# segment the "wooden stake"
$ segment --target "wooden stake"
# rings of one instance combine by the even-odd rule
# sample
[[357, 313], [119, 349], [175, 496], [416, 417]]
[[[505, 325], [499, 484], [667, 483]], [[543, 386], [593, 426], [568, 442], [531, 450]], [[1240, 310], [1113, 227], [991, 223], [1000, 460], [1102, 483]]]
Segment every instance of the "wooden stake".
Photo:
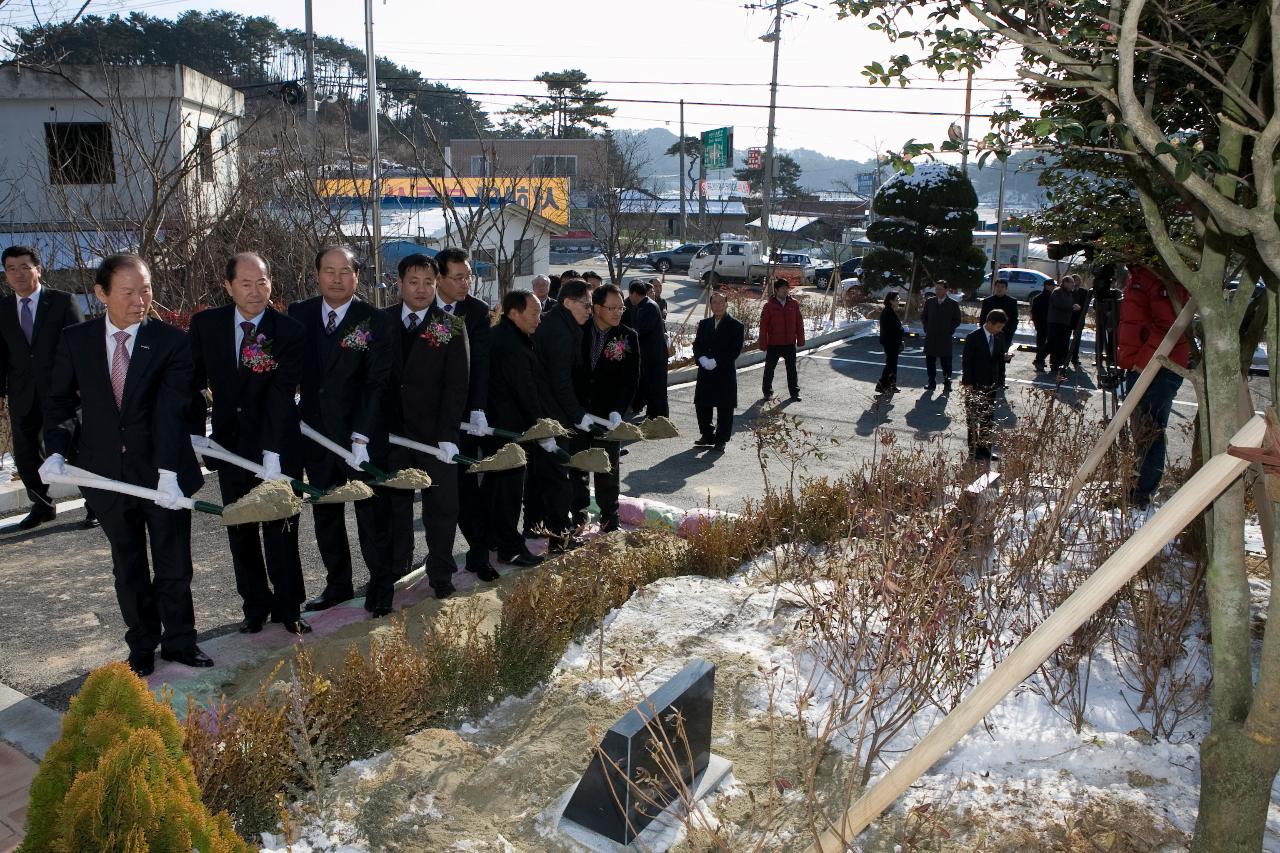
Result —
[[[828, 829], [808, 849], [808, 853], [838, 853], [969, 731], [1014, 688], [1037, 669], [1061, 643], [1065, 641], [1248, 467], [1249, 462], [1222, 452], [1206, 462], [1198, 472], [1180, 488], [1160, 510], [1129, 539], [934, 728], [910, 752], [845, 812], [838, 824]], [[1255, 415], [1232, 438], [1230, 444], [1243, 447], [1258, 447], [1264, 439], [1267, 421]]]

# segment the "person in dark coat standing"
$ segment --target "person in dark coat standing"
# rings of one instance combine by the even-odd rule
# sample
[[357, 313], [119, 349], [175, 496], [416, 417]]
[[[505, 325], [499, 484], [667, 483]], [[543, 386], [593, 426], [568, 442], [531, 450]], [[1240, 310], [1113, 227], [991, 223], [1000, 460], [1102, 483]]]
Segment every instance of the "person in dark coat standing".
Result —
[[[157, 490], [157, 499], [149, 500], [98, 489], [83, 490], [111, 547], [115, 588], [126, 631], [130, 668], [141, 677], [153, 672], [157, 644], [163, 659], [198, 668], [214, 664], [197, 646], [192, 594], [191, 513], [177, 502], [195, 493], [204, 482], [190, 440], [186, 419], [193, 371], [189, 339], [183, 331], [147, 316], [153, 299], [149, 266], [137, 255], [119, 254], [106, 257], [95, 273], [95, 294], [106, 307], [105, 315], [63, 330], [44, 411], [46, 456], [39, 475], [65, 474], [65, 459], [75, 448], [77, 465], [98, 476]], [[78, 409], [81, 429], [75, 430]]]
[[[537, 361], [533, 336], [541, 321], [541, 309], [538, 300], [530, 291], [512, 290], [504, 297], [501, 305], [502, 317], [492, 331], [488, 400], [494, 428], [521, 434], [545, 414], [539, 395], [541, 365]], [[543, 562], [543, 558], [529, 552], [519, 525], [526, 469], [521, 467], [510, 470], [486, 473], [482, 485], [489, 517], [490, 545], [501, 562], [521, 567], [533, 567]], [[556, 445], [548, 438], [542, 449]]]
[[[585, 408], [577, 396], [574, 382], [581, 364], [583, 328], [591, 317], [592, 309], [585, 282], [579, 278], [562, 283], [558, 304], [544, 315], [533, 336], [535, 354], [539, 360], [540, 398], [547, 417], [557, 420], [564, 428], [578, 432], [555, 441], [557, 447], [572, 452], [587, 448], [591, 424]], [[568, 532], [575, 522], [572, 518], [572, 477], [583, 472], [570, 472], [545, 448], [529, 449], [529, 467], [525, 493], [525, 536], [532, 539], [543, 528], [549, 536], [549, 553], [561, 553], [573, 544]]]
[[[575, 384], [578, 399], [588, 413], [608, 420], [613, 427], [621, 423], [622, 413], [633, 398], [639, 379], [639, 345], [635, 332], [621, 324], [624, 300], [616, 285], [600, 285], [592, 294], [592, 318], [587, 322], [582, 339], [582, 355]], [[594, 474], [596, 502], [600, 510], [601, 532], [607, 532], [618, 529], [618, 504], [620, 477], [619, 446], [617, 442], [592, 438], [589, 445], [604, 448], [608, 454], [612, 469], [609, 474]], [[576, 483], [573, 506], [575, 514], [585, 511], [589, 502], [584, 482]]]
[[[445, 314], [436, 304], [436, 262], [419, 252], [402, 259], [397, 268], [401, 301], [385, 309], [398, 333], [394, 337], [397, 351], [384, 409], [389, 432], [439, 448], [451, 458], [457, 454], [458, 427], [465, 415], [469, 386], [469, 345], [463, 318]], [[458, 519], [458, 465], [415, 450], [392, 445], [389, 464], [395, 470], [410, 467], [427, 471], [433, 485], [421, 491], [422, 519], [427, 548], [426, 575], [437, 598], [446, 598], [455, 591], [452, 576], [458, 569], [452, 552]], [[398, 489], [389, 492], [392, 538], [392, 565], [398, 578], [412, 570], [414, 561], [413, 492]], [[482, 580], [496, 580], [499, 575], [486, 565]]]
[[1050, 279], [1046, 279], [1043, 283], [1043, 288], [1041, 292], [1034, 295], [1030, 301], [1030, 316], [1036, 335], [1036, 343], [1035, 356], [1033, 363], [1037, 371], [1043, 371], [1049, 352], [1048, 338], [1049, 332], [1048, 316], [1051, 297], [1054, 289], [1054, 282]]
[[1079, 351], [1086, 320], [1093, 296], [1092, 288], [1083, 287], [1083, 281], [1079, 276], [1075, 276], [1076, 285], [1073, 294], [1073, 299], [1079, 307], [1075, 313], [1071, 335], [1070, 354], [1070, 362], [1075, 370], [1080, 370]]
[[[212, 440], [230, 452], [261, 463], [269, 479], [302, 479], [302, 439], [294, 396], [301, 377], [305, 335], [302, 325], [270, 307], [272, 288], [268, 263], [255, 253], [234, 255], [227, 263], [223, 286], [234, 304], [195, 313], [190, 324], [193, 376], [188, 422], [192, 443], [198, 450], [210, 446], [204, 428], [209, 409], [204, 391], [212, 393]], [[312, 631], [299, 613], [306, 594], [298, 547], [298, 523], [292, 519], [234, 525], [226, 528], [244, 619], [239, 629], [241, 633], [258, 633], [269, 619], [296, 635]], [[207, 466], [216, 471], [224, 506], [242, 498], [261, 481], [245, 469], [208, 457]]]
[[745, 330], [743, 324], [728, 313], [728, 298], [723, 292], [713, 291], [708, 299], [712, 315], [699, 322], [692, 348], [698, 367], [695, 389], [694, 402], [700, 435], [694, 447], [714, 447], [717, 452], [723, 452], [733, 430], [734, 411], [737, 401], [736, 360], [741, 353], [744, 343]]
[[628, 303], [624, 312], [623, 325], [635, 331], [639, 342], [640, 364], [640, 380], [633, 408], [638, 413], [644, 410], [648, 417], [669, 417], [667, 390], [668, 363], [666, 327], [657, 304], [646, 296], [651, 287], [648, 282], [636, 280], [629, 285]]
[[[355, 297], [359, 266], [351, 250], [343, 246], [324, 247], [316, 256], [315, 269], [320, 295], [289, 305], [288, 315], [303, 325], [306, 336], [299, 408], [301, 420], [337, 444], [350, 447], [350, 463], [310, 439], [304, 446], [304, 466], [311, 485], [328, 491], [364, 474], [359, 465], [365, 462], [386, 470], [389, 446], [382, 409], [395, 358], [394, 330], [387, 315]], [[386, 616], [392, 611], [395, 579], [391, 561], [390, 490], [376, 487], [372, 497], [354, 503], [360, 549], [370, 576], [364, 607], [374, 617]], [[326, 610], [354, 596], [351, 554], [345, 521], [345, 504], [313, 504], [316, 541], [326, 570], [325, 590], [304, 605], [306, 611]]]
[[[487, 455], [494, 445], [485, 435], [488, 424], [486, 417], [490, 352], [490, 305], [470, 294], [472, 271], [467, 254], [459, 248], [445, 248], [436, 255], [435, 260], [439, 268], [436, 302], [443, 314], [462, 317], [466, 328], [470, 350], [467, 426], [460, 431], [457, 443], [464, 455], [478, 459]], [[489, 561], [488, 530], [483, 513], [476, 510], [482, 506], [481, 476], [460, 471], [458, 475], [459, 527], [468, 545], [465, 567], [479, 576], [486, 577], [493, 571]]]
[[1069, 275], [1064, 277], [1060, 286], [1054, 290], [1049, 299], [1048, 318], [1048, 343], [1051, 369], [1055, 374], [1058, 382], [1065, 382], [1071, 336], [1077, 316], [1081, 308], [1074, 295], [1076, 284], [1075, 276]]
[[905, 331], [897, 312], [898, 292], [891, 291], [885, 295], [884, 307], [879, 317], [879, 340], [885, 354], [885, 365], [880, 378], [875, 387], [877, 393], [895, 392], [900, 390], [896, 384], [898, 361], [905, 338]]
[[[1007, 321], [1003, 329], [1007, 353], [1012, 353], [1018, 322], [1019, 313], [1017, 300], [1008, 295], [1008, 282], [1003, 280], [997, 280], [993, 286], [993, 295], [987, 297], [982, 301], [979, 320], [979, 325], [984, 325], [991, 311], [999, 309], [1005, 314]], [[1006, 361], [999, 361], [997, 365], [998, 376], [996, 386], [1003, 389], [1006, 384]]]
[[774, 296], [766, 301], [761, 313], [758, 346], [766, 355], [762, 384], [762, 395], [767, 399], [773, 396], [772, 385], [777, 362], [782, 358], [785, 362], [790, 399], [794, 401], [800, 401], [800, 392], [796, 359], [798, 347], [805, 344], [804, 325], [798, 302], [789, 297], [790, 285], [784, 279], [774, 282]]
[[933, 296], [925, 302], [922, 313], [922, 324], [925, 336], [924, 350], [927, 372], [927, 392], [936, 389], [936, 369], [940, 363], [944, 381], [943, 393], [950, 393], [953, 370], [953, 336], [961, 321], [961, 312], [958, 304], [948, 296], [948, 288], [946, 281], [938, 280]]
[[[56, 510], [47, 486], [39, 479], [38, 470], [44, 459], [42, 437], [45, 427], [43, 408], [49, 389], [55, 357], [63, 329], [84, 321], [77, 300], [68, 294], [41, 285], [41, 262], [37, 250], [31, 247], [15, 245], [6, 248], [0, 256], [4, 269], [6, 282], [13, 291], [13, 299], [0, 299], [0, 398], [7, 398], [14, 461], [31, 504], [31, 511], [15, 526], [18, 531], [29, 530], [55, 518]], [[91, 528], [98, 525], [91, 508], [87, 508], [82, 527]]]
[[988, 315], [985, 323], [966, 337], [962, 355], [962, 384], [965, 388], [965, 406], [968, 429], [968, 446], [971, 459], [975, 461], [999, 461], [993, 450], [995, 392], [999, 374], [998, 365], [1009, 358], [1003, 333], [1006, 317], [1001, 309], [993, 309]]

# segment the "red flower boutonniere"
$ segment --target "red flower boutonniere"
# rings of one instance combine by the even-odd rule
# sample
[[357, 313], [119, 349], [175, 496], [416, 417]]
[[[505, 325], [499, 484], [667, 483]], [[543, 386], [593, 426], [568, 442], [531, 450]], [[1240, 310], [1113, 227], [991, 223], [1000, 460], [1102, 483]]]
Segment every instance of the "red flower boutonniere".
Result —
[[605, 345], [602, 355], [607, 359], [614, 361], [619, 361], [625, 358], [630, 349], [629, 343], [627, 337], [619, 337]]
[[447, 345], [452, 339], [454, 335], [454, 324], [435, 321], [426, 324], [419, 337], [433, 347], [441, 347]]
[[360, 351], [367, 350], [372, 340], [372, 332], [367, 322], [363, 322], [341, 339], [340, 343], [340, 347], [356, 351]]
[[274, 371], [278, 365], [271, 352], [273, 343], [262, 334], [258, 334], [252, 341], [245, 341], [241, 351], [242, 364], [254, 373], [263, 373]]

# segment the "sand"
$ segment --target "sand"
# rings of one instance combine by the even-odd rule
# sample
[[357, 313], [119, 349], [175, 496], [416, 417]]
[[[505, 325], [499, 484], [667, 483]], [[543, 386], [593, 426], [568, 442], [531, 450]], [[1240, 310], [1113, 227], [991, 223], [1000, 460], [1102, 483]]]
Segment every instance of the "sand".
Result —
[[501, 471], [524, 467], [527, 463], [527, 457], [523, 449], [517, 444], [513, 442], [505, 445], [491, 456], [469, 467], [469, 473], [479, 473], [489, 471]]
[[314, 503], [321, 504], [327, 504], [360, 501], [373, 496], [372, 489], [366, 484], [360, 481], [351, 480], [328, 492], [325, 496], [315, 499]]
[[621, 442], [626, 441], [636, 441], [643, 440], [645, 436], [641, 429], [626, 421], [624, 421], [617, 426], [611, 429], [601, 436], [604, 440]]
[[641, 423], [640, 428], [645, 440], [653, 440], [679, 437], [680, 434], [675, 424], [668, 417], [660, 416], [647, 419]]
[[541, 440], [548, 438], [564, 437], [570, 434], [557, 420], [542, 418], [536, 421], [534, 425], [524, 432], [517, 440], [521, 442]]
[[394, 476], [380, 483], [380, 485], [392, 488], [411, 490], [425, 489], [432, 485], [432, 480], [426, 471], [416, 468], [405, 468], [395, 472]]
[[298, 515], [304, 503], [303, 499], [296, 495], [289, 483], [282, 481], [262, 481], [242, 498], [223, 508], [221, 519], [226, 526], [280, 520]]
[[607, 474], [612, 470], [608, 454], [603, 448], [591, 448], [586, 450], [573, 454], [566, 464], [569, 467], [589, 472]]

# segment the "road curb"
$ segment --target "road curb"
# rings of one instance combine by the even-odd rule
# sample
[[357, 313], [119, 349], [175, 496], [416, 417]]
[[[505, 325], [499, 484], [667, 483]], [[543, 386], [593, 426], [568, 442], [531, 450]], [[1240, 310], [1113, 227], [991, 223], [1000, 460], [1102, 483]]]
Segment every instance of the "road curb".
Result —
[[[860, 336], [873, 330], [877, 324], [875, 320], [857, 320], [846, 326], [810, 338], [796, 352], [804, 353], [836, 341]], [[696, 379], [698, 369], [696, 365], [690, 365], [668, 373], [667, 382], [668, 386], [690, 383]], [[735, 363], [735, 371], [763, 362], [767, 354], [755, 348], [750, 352], [739, 357]]]
[[5, 741], [29, 756], [39, 761], [56, 740], [61, 736], [62, 714], [0, 683], [0, 740]]

